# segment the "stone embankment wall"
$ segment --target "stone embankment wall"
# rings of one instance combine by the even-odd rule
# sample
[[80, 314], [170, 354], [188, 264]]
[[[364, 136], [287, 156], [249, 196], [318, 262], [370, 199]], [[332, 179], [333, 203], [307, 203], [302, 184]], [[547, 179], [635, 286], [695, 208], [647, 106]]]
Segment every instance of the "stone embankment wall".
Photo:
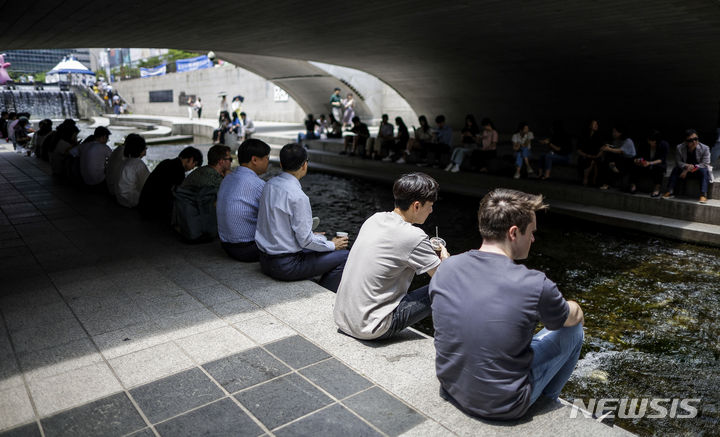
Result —
[[72, 90], [76, 97], [77, 105], [77, 116], [81, 119], [90, 119], [93, 117], [103, 115], [105, 112], [104, 102], [86, 87], [78, 86], [72, 86], [71, 90]]
[[[252, 119], [265, 121], [288, 122], [301, 122], [304, 118], [305, 114], [301, 107], [290, 97], [284, 101], [275, 101], [275, 84], [253, 73], [243, 69], [231, 67], [218, 67], [190, 72], [173, 73], [162, 76], [115, 82], [113, 85], [127, 102], [129, 111], [135, 114], [175, 116], [187, 117], [188, 113], [186, 104], [188, 95], [201, 98], [203, 105], [202, 118], [217, 119], [221, 93], [227, 93], [228, 107], [233, 96], [240, 95], [246, 97], [240, 108]], [[172, 90], [172, 102], [150, 102], [150, 92]]]

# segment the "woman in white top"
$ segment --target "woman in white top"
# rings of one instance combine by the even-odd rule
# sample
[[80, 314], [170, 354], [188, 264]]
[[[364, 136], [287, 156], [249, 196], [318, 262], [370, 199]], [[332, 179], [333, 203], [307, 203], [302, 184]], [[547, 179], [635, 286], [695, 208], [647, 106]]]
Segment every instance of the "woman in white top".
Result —
[[514, 177], [515, 179], [519, 179], [523, 164], [526, 166], [527, 174], [530, 175], [534, 173], [534, 171], [530, 165], [529, 160], [532, 140], [534, 139], [534, 134], [530, 131], [529, 126], [526, 122], [519, 122], [518, 131], [512, 137], [513, 149], [515, 153], [515, 161], [516, 171]]
[[123, 164], [122, 170], [115, 189], [116, 198], [119, 204], [126, 207], [134, 207], [138, 204], [141, 192], [145, 182], [150, 173], [147, 167], [141, 158], [145, 156], [147, 149], [145, 139], [137, 134], [129, 134], [126, 138], [124, 144], [124, 154], [126, 158]]
[[355, 117], [354, 104], [354, 99], [352, 93], [348, 93], [346, 99], [342, 100], [343, 116], [343, 126], [348, 128], [352, 127], [352, 118]]

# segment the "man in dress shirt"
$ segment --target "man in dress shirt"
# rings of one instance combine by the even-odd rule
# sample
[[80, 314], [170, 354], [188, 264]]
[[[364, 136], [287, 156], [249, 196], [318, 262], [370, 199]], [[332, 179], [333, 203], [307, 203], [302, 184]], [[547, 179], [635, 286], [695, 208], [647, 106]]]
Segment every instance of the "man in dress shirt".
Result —
[[242, 124], [242, 131], [241, 135], [244, 140], [250, 139], [256, 130], [254, 123], [251, 119], [248, 118], [245, 112], [240, 112], [240, 116]]
[[276, 279], [287, 281], [307, 279], [322, 275], [319, 283], [333, 292], [337, 291], [348, 254], [346, 249], [348, 242], [347, 237], [336, 237], [329, 241], [322, 235], [314, 234], [312, 230], [312, 212], [309, 199], [302, 190], [299, 180], [306, 175], [308, 166], [307, 151], [299, 144], [293, 143], [284, 146], [280, 153], [280, 160], [283, 173], [272, 179], [265, 186], [259, 203], [258, 218], [255, 240], [260, 252], [260, 262], [263, 273]]
[[250, 139], [243, 142], [240, 146], [237, 153], [240, 164], [238, 168], [223, 179], [218, 192], [217, 207], [218, 232], [222, 247], [230, 257], [243, 262], [256, 262], [259, 258], [259, 251], [255, 242], [255, 236], [258, 214], [258, 207], [265, 183], [259, 176], [266, 172], [269, 164], [270, 147], [262, 141], [257, 139]]

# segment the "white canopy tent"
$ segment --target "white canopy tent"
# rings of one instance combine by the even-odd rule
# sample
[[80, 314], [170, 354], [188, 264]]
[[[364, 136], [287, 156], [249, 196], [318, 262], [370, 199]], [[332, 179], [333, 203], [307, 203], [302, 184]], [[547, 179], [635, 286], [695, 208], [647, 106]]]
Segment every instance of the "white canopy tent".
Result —
[[95, 74], [93, 72], [71, 56], [66, 57], [51, 70], [46, 76], [46, 83], [69, 82], [74, 85], [92, 85], [95, 81]]

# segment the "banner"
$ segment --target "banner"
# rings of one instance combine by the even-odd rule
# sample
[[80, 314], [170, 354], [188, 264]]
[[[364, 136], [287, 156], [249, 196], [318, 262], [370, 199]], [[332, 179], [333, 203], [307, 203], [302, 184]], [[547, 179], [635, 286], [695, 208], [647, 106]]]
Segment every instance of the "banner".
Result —
[[176, 63], [177, 68], [177, 72], [181, 72], [197, 70], [208, 68], [211, 68], [213, 65], [207, 55], [204, 55], [194, 58], [177, 60]]
[[141, 78], [165, 75], [166, 73], [167, 67], [166, 63], [156, 67], [149, 68], [145, 68], [141, 67], [140, 72]]

